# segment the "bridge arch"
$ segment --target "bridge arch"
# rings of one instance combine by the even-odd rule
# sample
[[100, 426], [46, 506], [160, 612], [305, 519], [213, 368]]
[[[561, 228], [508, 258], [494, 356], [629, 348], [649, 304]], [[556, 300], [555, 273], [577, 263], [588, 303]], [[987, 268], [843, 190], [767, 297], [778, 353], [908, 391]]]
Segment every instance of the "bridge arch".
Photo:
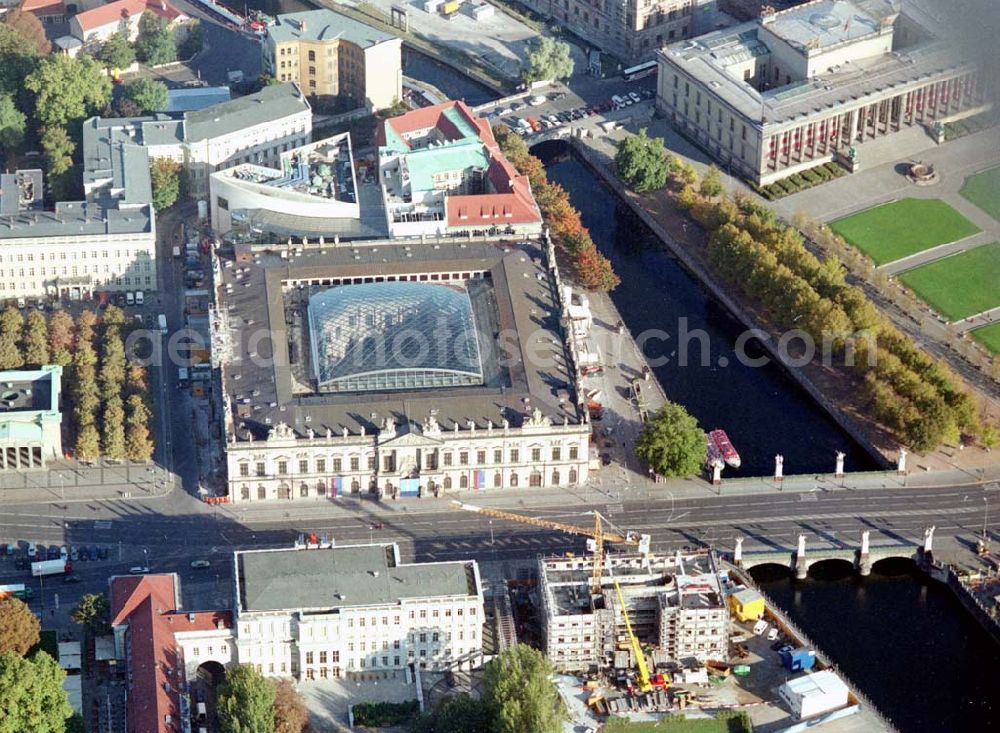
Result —
[[913, 571], [916, 566], [916, 556], [893, 555], [874, 559], [872, 563], [872, 570], [884, 575], [904, 575]]
[[756, 581], [764, 581], [782, 579], [786, 578], [793, 574], [790, 559], [787, 564], [783, 564], [773, 561], [766, 561], [747, 566], [746, 568], [751, 577]]
[[836, 557], [832, 558], [819, 558], [813, 561], [807, 561], [808, 575], [818, 577], [828, 580], [844, 578], [853, 574], [855, 570], [855, 562], [849, 558], [843, 557]]

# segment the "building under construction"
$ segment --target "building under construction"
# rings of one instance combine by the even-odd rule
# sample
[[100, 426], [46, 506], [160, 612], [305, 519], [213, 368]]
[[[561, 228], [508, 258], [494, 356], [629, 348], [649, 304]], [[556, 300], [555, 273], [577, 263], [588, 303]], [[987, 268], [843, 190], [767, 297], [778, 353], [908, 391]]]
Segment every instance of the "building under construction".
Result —
[[541, 621], [546, 653], [558, 671], [588, 671], [611, 666], [616, 651], [629, 649], [628, 631], [615, 585], [617, 580], [633, 632], [644, 647], [652, 646], [668, 658], [677, 661], [691, 658], [724, 660], [727, 655], [729, 614], [720, 586], [714, 557], [709, 553], [679, 554], [664, 557], [646, 554], [609, 554], [604, 559], [597, 591], [593, 557], [539, 557]]

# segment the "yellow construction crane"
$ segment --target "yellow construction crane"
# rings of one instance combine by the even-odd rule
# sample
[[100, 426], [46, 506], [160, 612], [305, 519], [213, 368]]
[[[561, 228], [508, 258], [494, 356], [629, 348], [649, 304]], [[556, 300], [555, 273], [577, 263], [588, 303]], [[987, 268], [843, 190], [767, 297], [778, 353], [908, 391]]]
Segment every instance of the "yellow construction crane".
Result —
[[648, 670], [644, 653], [636, 637], [633, 632], [627, 610], [623, 593], [617, 579], [613, 579], [614, 585], [621, 608], [624, 621], [631, 648], [633, 653], [636, 658], [636, 663], [638, 668], [637, 685], [639, 690], [644, 693], [651, 691], [653, 687]]
[[574, 525], [537, 518], [495, 509], [485, 508], [454, 500], [452, 504], [461, 509], [493, 518], [501, 519], [587, 537], [594, 538], [594, 558], [591, 587], [595, 594], [599, 593], [603, 564], [603, 542], [619, 543], [640, 546], [640, 538], [631, 533], [624, 535], [614, 532], [607, 532], [603, 529], [602, 516], [594, 510], [594, 529], [589, 529]]

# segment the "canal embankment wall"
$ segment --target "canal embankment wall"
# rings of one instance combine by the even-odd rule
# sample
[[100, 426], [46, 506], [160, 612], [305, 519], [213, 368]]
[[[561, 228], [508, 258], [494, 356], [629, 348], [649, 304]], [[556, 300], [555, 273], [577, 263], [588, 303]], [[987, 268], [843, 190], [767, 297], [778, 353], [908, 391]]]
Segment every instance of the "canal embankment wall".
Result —
[[[964, 585], [953, 568], [948, 567], [945, 583], [952, 591], [959, 601], [995, 641], [1000, 645], [1000, 618], [991, 615], [989, 607], [974, 594], [972, 590]], [[931, 573], [931, 577], [937, 577], [935, 573]]]
[[[751, 317], [744, 306], [727, 292], [703, 263], [670, 235], [628, 192], [622, 182], [610, 169], [611, 161], [607, 155], [588, 144], [587, 139], [575, 136], [570, 138], [570, 145], [579, 155], [582, 161], [599, 176], [668, 249], [712, 294], [746, 329], [757, 329], [771, 333]], [[849, 415], [826, 395], [802, 369], [788, 363], [773, 338], [759, 341], [772, 359], [781, 364], [787, 374], [799, 384], [831, 417], [839, 426], [870, 454], [882, 466], [888, 468], [892, 465], [890, 460], [877, 448]]]
[[800, 647], [813, 650], [820, 665], [835, 672], [849, 688], [851, 694], [860, 706], [878, 720], [884, 730], [894, 733], [898, 733], [897, 728], [845, 674], [827, 653], [810, 638], [769, 595], [757, 586], [750, 575], [734, 565], [727, 562], [721, 563], [727, 570], [731, 578], [735, 578], [744, 585], [757, 591], [764, 598], [768, 614], [787, 635], [791, 639]]

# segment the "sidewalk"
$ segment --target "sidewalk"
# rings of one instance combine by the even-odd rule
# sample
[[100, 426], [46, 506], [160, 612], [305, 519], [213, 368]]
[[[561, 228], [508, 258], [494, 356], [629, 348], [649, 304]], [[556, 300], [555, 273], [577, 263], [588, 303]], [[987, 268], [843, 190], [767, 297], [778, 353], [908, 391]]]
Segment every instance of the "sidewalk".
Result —
[[66, 503], [160, 497], [167, 495], [177, 484], [177, 476], [169, 473], [161, 466], [154, 464], [139, 464], [125, 463], [113, 465], [85, 466], [69, 460], [57, 460], [49, 464], [46, 469], [6, 474], [0, 474], [0, 504], [33, 504], [45, 502]]
[[[1000, 482], [1000, 464], [974, 472], [959, 470], [911, 473], [901, 477], [893, 471], [856, 473], [837, 479], [831, 474], [811, 474], [785, 477], [780, 485], [768, 477], [724, 479], [720, 487], [700, 478], [672, 479], [657, 483], [635, 474], [627, 474], [628, 481], [612, 478], [605, 483], [603, 477], [580, 487], [452, 491], [438, 498], [431, 497], [376, 500], [366, 495], [343, 496], [329, 502], [320, 510], [316, 504], [300, 505], [312, 514], [356, 516], [360, 511], [371, 517], [437, 513], [454, 508], [453, 500], [488, 508], [523, 510], [569, 509], [606, 505], [604, 511], [611, 514], [621, 511], [621, 502], [649, 501], [654, 502], [700, 500], [711, 498], [825, 491], [857, 491], [886, 489], [915, 490]], [[222, 505], [219, 509], [236, 520], [254, 519], [268, 512], [277, 512], [286, 517], [289, 511], [289, 505], [261, 504]], [[620, 467], [606, 468], [618, 475]]]

